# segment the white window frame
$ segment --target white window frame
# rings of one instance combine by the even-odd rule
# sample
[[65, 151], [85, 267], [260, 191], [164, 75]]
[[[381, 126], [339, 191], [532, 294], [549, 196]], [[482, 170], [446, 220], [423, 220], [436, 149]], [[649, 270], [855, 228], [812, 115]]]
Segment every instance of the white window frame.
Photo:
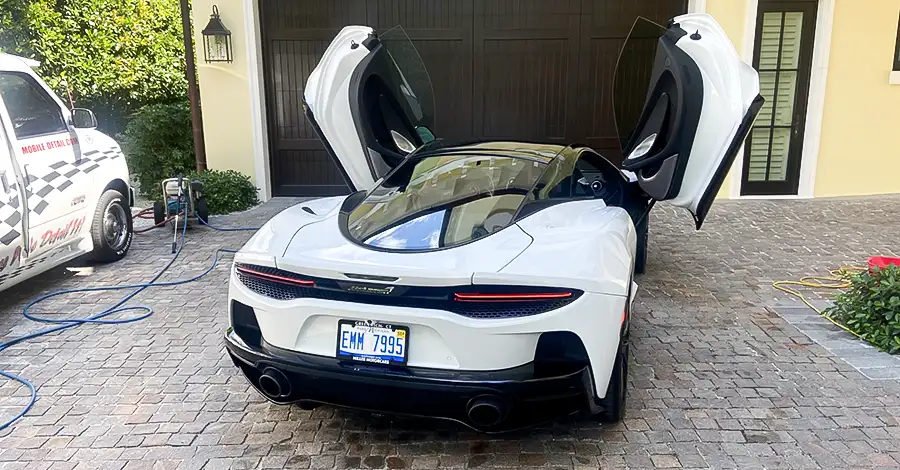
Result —
[[900, 22], [898, 22], [898, 26], [896, 43], [894, 51], [893, 64], [889, 79], [889, 85], [900, 85]]
[[[742, 148], [731, 169], [732, 175], [730, 193], [732, 199], [806, 199], [815, 197], [815, 184], [822, 133], [822, 127], [833, 26], [834, 22], [835, 0], [818, 0], [817, 16], [808, 100], [800, 169], [798, 195], [760, 196], [741, 196], [740, 192], [743, 175], [743, 167], [744, 149]], [[756, 39], [756, 30], [759, 0], [747, 0], [744, 33], [741, 55], [743, 60], [752, 65]]]
[[265, 108], [265, 100], [263, 88], [262, 44], [260, 26], [259, 0], [242, 0], [242, 6], [246, 39], [245, 44], [247, 60], [247, 74], [250, 91], [250, 101], [251, 137], [254, 159], [255, 182], [259, 190], [259, 197], [262, 202], [268, 201], [272, 197], [269, 149]]

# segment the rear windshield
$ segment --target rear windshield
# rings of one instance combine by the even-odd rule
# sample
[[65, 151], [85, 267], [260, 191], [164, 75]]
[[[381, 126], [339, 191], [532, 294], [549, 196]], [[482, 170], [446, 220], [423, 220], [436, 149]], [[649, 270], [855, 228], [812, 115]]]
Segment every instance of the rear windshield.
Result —
[[347, 219], [347, 233], [357, 241], [375, 247], [400, 251], [409, 250], [432, 250], [455, 246], [493, 233], [509, 225], [518, 209], [546, 167], [546, 162], [527, 158], [489, 155], [453, 154], [406, 160], [389, 178], [368, 194], [361, 204], [350, 213]]

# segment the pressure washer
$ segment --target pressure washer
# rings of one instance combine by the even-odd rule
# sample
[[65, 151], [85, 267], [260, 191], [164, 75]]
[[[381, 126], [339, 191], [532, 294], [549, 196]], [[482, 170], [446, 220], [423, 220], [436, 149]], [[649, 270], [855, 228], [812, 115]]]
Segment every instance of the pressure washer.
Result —
[[155, 202], [153, 207], [154, 221], [157, 226], [172, 218], [177, 232], [179, 221], [188, 224], [197, 219], [208, 221], [209, 213], [207, 203], [204, 197], [203, 183], [195, 179], [189, 180], [181, 176], [165, 179], [160, 183], [163, 195], [163, 199]]

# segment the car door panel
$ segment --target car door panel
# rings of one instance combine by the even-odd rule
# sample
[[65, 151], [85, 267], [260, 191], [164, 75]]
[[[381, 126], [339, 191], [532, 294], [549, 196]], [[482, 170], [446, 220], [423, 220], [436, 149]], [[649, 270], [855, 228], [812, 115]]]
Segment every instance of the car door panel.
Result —
[[637, 62], [647, 60], [650, 56], [648, 48], [656, 30], [656, 25], [638, 20], [632, 32], [632, 36], [623, 48], [616, 76], [616, 98], [629, 93], [622, 89], [632, 84], [626, 82], [635, 79], [632, 75], [637, 68], [650, 69], [653, 73], [648, 77], [639, 77], [649, 84], [645, 104], [626, 145], [630, 151], [625, 156], [622, 168], [640, 175], [641, 185], [650, 197], [660, 200], [672, 198], [678, 194], [681, 179], [688, 161], [684, 156], [690, 154], [692, 142], [695, 136], [702, 106], [703, 86], [700, 71], [692, 59], [675, 44], [685, 35], [683, 30], [673, 28], [666, 30], [656, 40], [656, 49], [651, 69]]
[[415, 147], [425, 144], [426, 129], [433, 125], [433, 101], [430, 82], [421, 59], [402, 29], [397, 28], [376, 36], [374, 29], [363, 26], [348, 26], [341, 30], [326, 50], [322, 58], [310, 75], [304, 91], [304, 101], [307, 117], [337, 164], [352, 190], [368, 189], [374, 182], [400, 163], [407, 154], [396, 145], [391, 131], [400, 134]]
[[[648, 197], [687, 209], [692, 213], [699, 229], [762, 104], [758, 74], [752, 67], [741, 61], [734, 47], [722, 29], [709, 14], [690, 14], [674, 18], [667, 28], [639, 18], [624, 48], [617, 67], [614, 92], [616, 121], [625, 157], [622, 168], [637, 175], [636, 183]], [[643, 105], [628, 100], [626, 87], [634, 86], [636, 81], [648, 84]]]

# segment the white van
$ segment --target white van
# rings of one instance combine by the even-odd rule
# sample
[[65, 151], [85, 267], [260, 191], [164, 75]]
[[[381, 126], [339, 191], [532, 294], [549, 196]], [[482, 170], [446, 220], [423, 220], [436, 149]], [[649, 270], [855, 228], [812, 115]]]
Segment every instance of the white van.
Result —
[[133, 239], [132, 213], [134, 197], [124, 156], [118, 144], [111, 138], [96, 130], [97, 122], [93, 113], [85, 109], [69, 109], [32, 70], [33, 61], [8, 54], [0, 54], [0, 291], [88, 252], [95, 260], [105, 262], [118, 260], [125, 256]]

